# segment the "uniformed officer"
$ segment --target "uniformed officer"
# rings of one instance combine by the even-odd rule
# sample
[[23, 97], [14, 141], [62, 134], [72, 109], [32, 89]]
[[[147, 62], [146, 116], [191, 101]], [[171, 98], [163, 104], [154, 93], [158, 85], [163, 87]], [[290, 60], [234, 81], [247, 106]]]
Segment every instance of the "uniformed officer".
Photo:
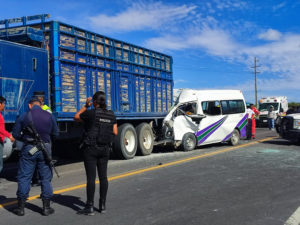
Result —
[[110, 146], [112, 142], [113, 135], [117, 135], [118, 131], [117, 126], [116, 119], [112, 111], [107, 110], [106, 103], [106, 97], [104, 92], [98, 91], [93, 96], [93, 104], [94, 108], [90, 110], [86, 110], [91, 106], [91, 98], [86, 99], [86, 105], [79, 110], [74, 117], [75, 122], [76, 121], [84, 122], [85, 133], [84, 140], [84, 162], [87, 179], [87, 184], [86, 188], [87, 200], [85, 208], [78, 211], [78, 214], [94, 215], [94, 195], [95, 189], [96, 169], [97, 167], [100, 184], [100, 190], [99, 211], [103, 213], [105, 212], [105, 204], [108, 187], [107, 172], [107, 167], [109, 156]]
[[33, 94], [33, 96], [38, 98], [40, 101], [42, 105], [41, 106], [42, 109], [49, 112], [49, 113], [53, 113], [52, 112], [49, 106], [45, 104], [45, 92], [43, 91], [34, 91]]
[[[42, 103], [41, 108], [46, 111], [50, 113], [52, 113], [52, 112], [49, 106], [45, 104], [45, 92], [43, 91], [34, 91], [33, 93], [33, 97], [37, 97], [41, 102]], [[36, 168], [33, 175], [31, 185], [33, 187], [40, 186], [41, 184], [40, 177], [38, 173], [37, 168]]]
[[42, 104], [38, 98], [32, 98], [29, 102], [29, 107], [30, 111], [21, 115], [16, 122], [12, 133], [15, 138], [23, 142], [24, 144], [21, 150], [17, 177], [18, 181], [18, 191], [17, 189], [18, 207], [14, 211], [17, 215], [22, 216], [24, 215], [24, 208], [25, 202], [28, 197], [30, 189], [30, 183], [36, 166], [37, 167], [41, 180], [41, 196], [43, 203], [43, 209], [42, 214], [46, 216], [54, 213], [54, 209], [50, 207], [50, 200], [53, 195], [53, 192], [51, 182], [53, 176], [51, 168], [46, 162], [42, 151], [33, 151], [36, 144], [32, 134], [26, 133], [24, 128], [31, 123], [45, 144], [47, 150], [51, 155], [51, 136], [58, 136], [58, 130], [56, 122], [53, 116], [48, 112], [41, 109]]

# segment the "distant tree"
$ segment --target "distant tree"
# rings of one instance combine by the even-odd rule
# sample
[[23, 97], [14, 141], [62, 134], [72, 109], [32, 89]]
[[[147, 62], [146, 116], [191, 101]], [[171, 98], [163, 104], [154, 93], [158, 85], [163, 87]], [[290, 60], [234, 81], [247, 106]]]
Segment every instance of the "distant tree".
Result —
[[292, 102], [288, 103], [288, 105], [289, 109], [291, 107], [295, 107], [296, 108], [300, 106], [300, 102]]

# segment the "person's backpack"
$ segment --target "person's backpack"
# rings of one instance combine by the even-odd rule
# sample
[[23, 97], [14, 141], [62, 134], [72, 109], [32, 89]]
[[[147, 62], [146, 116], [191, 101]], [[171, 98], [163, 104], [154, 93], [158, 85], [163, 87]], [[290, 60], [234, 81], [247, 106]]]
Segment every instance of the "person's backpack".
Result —
[[105, 110], [98, 108], [95, 111], [95, 119], [94, 124], [92, 128], [88, 133], [87, 136], [86, 144], [91, 145], [96, 145], [101, 146], [110, 144], [113, 140], [113, 126], [116, 120], [113, 112], [108, 110]]

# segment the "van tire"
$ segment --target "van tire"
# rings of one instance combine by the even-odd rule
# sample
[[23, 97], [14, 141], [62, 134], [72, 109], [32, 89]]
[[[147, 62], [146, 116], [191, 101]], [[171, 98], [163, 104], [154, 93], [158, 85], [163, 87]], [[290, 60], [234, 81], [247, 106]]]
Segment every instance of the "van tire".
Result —
[[234, 129], [234, 130], [230, 139], [230, 142], [232, 146], [235, 146], [239, 144], [240, 138], [240, 133], [238, 129]]
[[129, 123], [125, 123], [118, 127], [118, 134], [115, 138], [114, 145], [114, 152], [117, 156], [118, 158], [125, 159], [130, 159], [134, 158], [135, 155], [137, 150], [137, 136], [135, 128], [130, 124]]
[[147, 123], [140, 123], [136, 128], [137, 138], [138, 144], [137, 151], [138, 155], [140, 155], [144, 156], [149, 155], [152, 153], [154, 141], [154, 135], [151, 126]]
[[197, 140], [194, 134], [192, 133], [187, 133], [183, 136], [182, 143], [182, 147], [183, 151], [191, 151], [195, 149], [197, 143], [196, 142]]

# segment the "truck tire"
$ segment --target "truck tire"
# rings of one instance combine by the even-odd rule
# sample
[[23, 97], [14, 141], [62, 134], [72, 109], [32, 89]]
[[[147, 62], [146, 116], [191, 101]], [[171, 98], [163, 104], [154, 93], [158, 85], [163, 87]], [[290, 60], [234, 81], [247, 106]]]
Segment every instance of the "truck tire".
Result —
[[154, 141], [154, 137], [153, 132], [151, 126], [147, 123], [140, 123], [136, 128], [137, 137], [138, 143], [137, 153], [142, 156], [149, 155], [152, 153]]
[[238, 129], [234, 129], [234, 130], [230, 139], [230, 142], [232, 146], [235, 146], [239, 144], [240, 138], [240, 134]]
[[196, 142], [197, 140], [194, 134], [192, 133], [187, 133], [183, 136], [182, 143], [182, 147], [183, 151], [191, 151], [195, 149], [197, 143]]
[[134, 158], [135, 155], [137, 150], [137, 137], [135, 129], [131, 124], [127, 123], [125, 123], [118, 127], [118, 133], [117, 137], [115, 137], [114, 147], [114, 151], [117, 156], [122, 159], [130, 159]]

